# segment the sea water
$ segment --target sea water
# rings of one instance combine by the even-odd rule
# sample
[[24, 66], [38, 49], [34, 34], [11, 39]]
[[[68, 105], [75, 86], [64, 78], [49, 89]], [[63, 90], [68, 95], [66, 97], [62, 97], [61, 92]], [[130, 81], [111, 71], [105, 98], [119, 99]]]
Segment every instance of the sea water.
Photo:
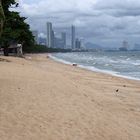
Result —
[[140, 51], [123, 51], [125, 52], [117, 51], [110, 52], [108, 51], [103, 51], [101, 52], [80, 52], [62, 53], [56, 53], [52, 54], [52, 57], [62, 62], [69, 64], [73, 63], [77, 63], [80, 67], [88, 69], [94, 71], [96, 71], [108, 73], [118, 76], [120, 76], [128, 78], [140, 80]]

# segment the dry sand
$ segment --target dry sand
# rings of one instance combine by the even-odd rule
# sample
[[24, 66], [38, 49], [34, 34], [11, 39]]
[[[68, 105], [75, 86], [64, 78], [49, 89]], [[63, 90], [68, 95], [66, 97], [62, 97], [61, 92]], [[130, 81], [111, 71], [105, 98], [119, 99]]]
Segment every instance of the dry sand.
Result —
[[140, 82], [138, 81], [128, 80], [103, 74], [92, 72], [68, 65], [58, 63], [46, 57], [46, 54], [42, 55], [33, 55], [25, 59], [10, 57], [0, 57], [0, 130], [0, 140], [140, 140]]

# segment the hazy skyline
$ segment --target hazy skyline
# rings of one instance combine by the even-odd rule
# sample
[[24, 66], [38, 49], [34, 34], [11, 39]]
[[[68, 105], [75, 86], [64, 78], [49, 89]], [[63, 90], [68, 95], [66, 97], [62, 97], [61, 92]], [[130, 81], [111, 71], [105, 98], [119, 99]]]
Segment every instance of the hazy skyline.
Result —
[[77, 28], [77, 32], [79, 37], [84, 38], [86, 42], [90, 41], [91, 42], [99, 44], [105, 46], [120, 47], [123, 40], [127, 40], [131, 47], [135, 43], [140, 43], [140, 1], [138, 0], [81, 0], [53, 0], [20, 0], [20, 5], [19, 10], [23, 16], [28, 17], [27, 21], [30, 25], [32, 30], [38, 30], [43, 37], [46, 32], [46, 22], [50, 21], [53, 23], [55, 31], [58, 32], [63, 31], [67, 32], [68, 36], [70, 36], [71, 30], [71, 24], [75, 25]]

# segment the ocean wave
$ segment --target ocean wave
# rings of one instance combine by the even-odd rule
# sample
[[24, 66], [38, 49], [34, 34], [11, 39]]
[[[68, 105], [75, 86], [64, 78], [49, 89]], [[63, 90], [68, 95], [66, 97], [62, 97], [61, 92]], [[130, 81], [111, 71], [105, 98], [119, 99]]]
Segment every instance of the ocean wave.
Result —
[[[124, 78], [134, 80], [140, 80], [140, 78], [133, 77], [133, 75], [129, 76], [130, 75], [125, 75], [120, 72], [111, 70], [101, 69], [94, 67], [96, 66], [91, 66], [80, 64], [75, 61], [71, 62], [63, 59], [61, 58], [59, 58], [56, 56], [49, 54], [50, 58], [51, 58], [56, 61], [66, 64], [71, 65], [74, 63], [78, 64], [78, 67], [92, 71], [97, 72], [108, 74], [110, 74], [110, 75]], [[109, 63], [105, 64], [106, 66], [109, 65], [107, 66], [112, 65], [110, 63], [108, 64]], [[94, 65], [98, 63], [94, 62], [93, 65], [94, 63]]]

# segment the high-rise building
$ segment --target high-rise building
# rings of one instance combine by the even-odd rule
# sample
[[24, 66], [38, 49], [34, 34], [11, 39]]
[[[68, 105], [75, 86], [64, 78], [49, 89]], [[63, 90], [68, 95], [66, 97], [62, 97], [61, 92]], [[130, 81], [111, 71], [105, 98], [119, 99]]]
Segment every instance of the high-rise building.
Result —
[[61, 39], [62, 37], [63, 44], [62, 48], [65, 49], [66, 47], [66, 33], [64, 32], [61, 33]]
[[72, 35], [71, 45], [73, 50], [74, 48], [75, 50], [75, 26], [72, 26], [71, 30], [72, 32], [71, 37]]
[[55, 35], [53, 30], [52, 29], [51, 41], [51, 47], [54, 48], [55, 46], [54, 45], [55, 39]]
[[75, 49], [76, 49], [80, 50], [81, 48], [81, 41], [77, 38], [75, 42]]
[[123, 41], [122, 45], [123, 46], [118, 49], [121, 51], [127, 51], [128, 49], [128, 42], [127, 41]]
[[64, 49], [64, 42], [61, 38], [55, 37], [55, 39], [54, 44], [55, 48], [59, 48]]
[[51, 22], [47, 22], [47, 45], [49, 48], [53, 48], [54, 34], [52, 27], [52, 23]]

